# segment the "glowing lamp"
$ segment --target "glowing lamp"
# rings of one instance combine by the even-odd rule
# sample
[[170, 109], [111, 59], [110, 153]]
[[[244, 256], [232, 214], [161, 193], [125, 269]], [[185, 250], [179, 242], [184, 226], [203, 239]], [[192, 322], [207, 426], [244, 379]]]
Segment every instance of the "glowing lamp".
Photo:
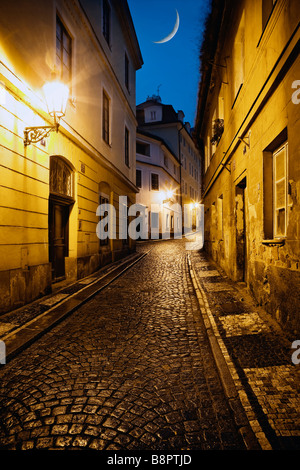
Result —
[[58, 132], [60, 118], [64, 116], [65, 114], [69, 93], [68, 87], [62, 83], [58, 81], [52, 81], [47, 83], [43, 86], [43, 90], [48, 111], [48, 112], [54, 121], [54, 125], [52, 126], [26, 127], [24, 131], [24, 145], [26, 146], [32, 143], [36, 143], [49, 136], [49, 133], [54, 131]]
[[43, 86], [43, 90], [49, 114], [54, 118], [55, 122], [65, 115], [66, 108], [69, 94], [69, 90], [67, 86], [62, 83], [58, 81], [51, 81], [53, 82], [48, 82]]

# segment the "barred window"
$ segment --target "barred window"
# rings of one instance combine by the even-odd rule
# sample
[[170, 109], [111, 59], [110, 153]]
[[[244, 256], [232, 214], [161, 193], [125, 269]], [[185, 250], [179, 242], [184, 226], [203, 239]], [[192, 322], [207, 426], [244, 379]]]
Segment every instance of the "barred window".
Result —
[[61, 158], [53, 156], [50, 161], [50, 192], [56, 194], [64, 196], [73, 197], [73, 172], [69, 167]]

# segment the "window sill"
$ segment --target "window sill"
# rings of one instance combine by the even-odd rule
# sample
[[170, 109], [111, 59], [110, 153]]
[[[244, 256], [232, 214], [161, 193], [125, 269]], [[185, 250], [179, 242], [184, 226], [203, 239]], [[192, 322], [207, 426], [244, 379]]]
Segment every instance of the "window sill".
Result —
[[273, 239], [263, 240], [262, 243], [263, 245], [270, 246], [284, 246], [285, 244], [285, 238], [275, 238], [277, 239]]

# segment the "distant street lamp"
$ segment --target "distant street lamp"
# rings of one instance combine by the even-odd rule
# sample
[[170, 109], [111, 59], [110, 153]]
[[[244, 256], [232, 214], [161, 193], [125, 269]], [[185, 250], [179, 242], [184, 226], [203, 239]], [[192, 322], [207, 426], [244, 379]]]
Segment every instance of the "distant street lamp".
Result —
[[55, 81], [48, 82], [43, 86], [43, 90], [47, 106], [48, 112], [53, 118], [54, 122], [53, 126], [26, 127], [24, 131], [24, 145], [27, 146], [32, 143], [36, 143], [49, 136], [49, 133], [53, 131], [58, 132], [60, 118], [64, 116], [68, 99], [69, 94], [69, 90], [67, 86], [60, 82], [55, 80]]

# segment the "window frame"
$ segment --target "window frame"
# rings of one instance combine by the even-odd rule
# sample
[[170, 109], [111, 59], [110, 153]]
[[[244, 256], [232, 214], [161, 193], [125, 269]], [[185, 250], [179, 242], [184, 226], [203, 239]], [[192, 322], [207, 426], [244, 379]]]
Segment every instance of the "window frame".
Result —
[[[149, 178], [151, 178], [150, 182], [151, 186], [150, 185], [151, 189], [151, 190], [155, 191], [159, 191], [159, 174], [157, 173], [151, 173], [151, 177]], [[153, 177], [156, 176], [157, 178], [157, 187], [158, 188], [154, 187], [153, 182]]]
[[111, 46], [111, 6], [108, 0], [102, 0], [102, 32], [103, 36], [107, 43], [110, 48]]
[[[142, 170], [138, 168], [136, 168], [136, 185], [138, 188], [142, 188]], [[139, 175], [139, 179], [138, 177], [137, 174], [138, 176], [138, 171], [140, 176]], [[140, 184], [137, 183], [140, 182]]]
[[126, 52], [125, 53], [125, 85], [128, 91], [129, 91], [130, 76], [129, 69], [129, 58]]
[[[273, 239], [281, 238], [285, 238], [287, 235], [288, 209], [289, 202], [288, 199], [288, 142], [285, 142], [278, 148], [273, 152], [272, 159], [272, 165], [273, 205]], [[279, 177], [277, 180], [277, 159], [279, 154], [284, 151], [284, 177]], [[277, 186], [284, 181], [284, 206], [277, 206]], [[278, 228], [278, 224], [277, 211], [284, 209], [284, 233], [279, 233]]]
[[126, 125], [125, 127], [124, 138], [124, 152], [125, 164], [129, 169], [130, 165], [130, 134], [129, 130]]
[[[71, 35], [63, 22], [58, 14], [56, 14], [56, 31], [55, 35], [56, 47], [55, 58], [56, 70], [59, 76], [59, 79], [70, 86], [72, 79], [72, 74], [73, 62], [72, 58], [73, 50], [73, 39]], [[64, 76], [64, 50], [66, 51], [69, 59], [68, 62], [68, 75], [67, 80]], [[67, 38], [69, 45], [69, 51], [65, 47], [65, 43], [64, 38]], [[58, 26], [60, 29], [60, 37], [58, 37]], [[60, 55], [57, 54], [59, 49]]]
[[110, 100], [109, 96], [105, 90], [103, 88], [102, 98], [103, 102], [102, 103], [102, 138], [109, 146], [110, 144]]

